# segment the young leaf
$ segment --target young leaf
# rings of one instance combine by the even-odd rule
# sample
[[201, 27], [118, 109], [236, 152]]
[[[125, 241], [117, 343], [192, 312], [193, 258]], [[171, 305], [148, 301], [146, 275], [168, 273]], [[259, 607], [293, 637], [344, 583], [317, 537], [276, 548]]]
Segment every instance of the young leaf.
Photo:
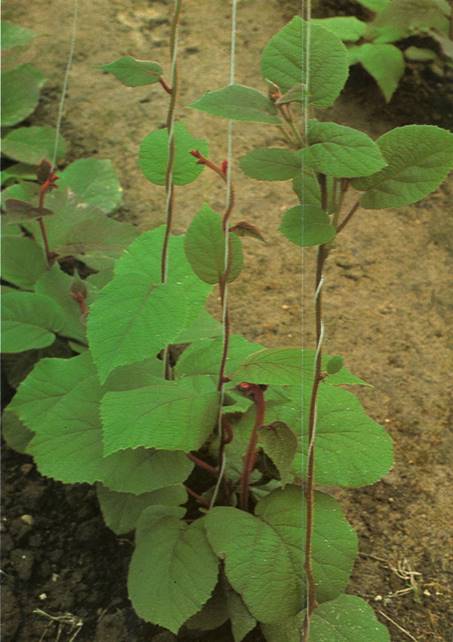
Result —
[[333, 239], [336, 234], [336, 230], [330, 223], [328, 215], [317, 205], [300, 205], [289, 209], [284, 213], [279, 230], [288, 240], [297, 245], [302, 246], [312, 246], [327, 243]]
[[[103, 382], [114, 368], [153, 357], [168, 344], [173, 343], [184, 329], [191, 326], [203, 308], [209, 289], [193, 275], [185, 258], [183, 248], [184, 237], [170, 237], [170, 254], [169, 281], [164, 285], [160, 284], [160, 259], [164, 227], [142, 234], [129, 248], [116, 265], [114, 278], [103, 288], [93, 306], [88, 319], [88, 334], [93, 357]], [[122, 310], [121, 316], [116, 313], [118, 309]]]
[[131, 87], [141, 86], [155, 83], [159, 81], [163, 71], [161, 66], [157, 62], [139, 60], [129, 56], [124, 56], [111, 63], [102, 66], [102, 70], [111, 73], [126, 86]]
[[[220, 283], [224, 273], [225, 253], [224, 247], [225, 243], [221, 217], [205, 204], [194, 218], [185, 236], [185, 254], [195, 274], [203, 281], [210, 284]], [[227, 282], [232, 282], [238, 277], [242, 269], [243, 263], [242, 243], [236, 234], [229, 233], [229, 265]]]
[[185, 510], [155, 506], [151, 506], [142, 513], [137, 526], [136, 545], [129, 568], [128, 587], [129, 596], [138, 615], [147, 621], [168, 629], [176, 635], [185, 621], [200, 610], [210, 597], [217, 583], [218, 569], [218, 562], [210, 547], [200, 521], [188, 526], [181, 520]]
[[360, 62], [366, 70], [375, 80], [384, 95], [386, 102], [390, 101], [404, 72], [405, 68], [404, 57], [401, 51], [396, 46], [389, 44], [383, 44], [367, 43], [354, 48], [354, 62]]
[[391, 130], [379, 138], [377, 142], [387, 163], [387, 167], [372, 176], [353, 180], [354, 188], [367, 192], [361, 197], [360, 206], [370, 209], [393, 207], [398, 207], [416, 202], [428, 195], [440, 185], [453, 167], [453, 133], [432, 125], [409, 125]]
[[302, 162], [311, 169], [316, 172], [336, 177], [342, 177], [346, 178], [371, 175], [385, 167], [386, 163], [377, 144], [364, 133], [358, 130], [331, 122], [322, 122], [315, 120], [310, 120], [308, 131], [309, 146], [302, 150], [301, 155]]
[[230, 85], [221, 89], [205, 93], [202, 97], [188, 106], [210, 114], [226, 118], [233, 120], [275, 124], [280, 124], [280, 119], [278, 115], [277, 109], [270, 99], [255, 89], [241, 85]]
[[[208, 156], [208, 145], [206, 140], [193, 137], [183, 123], [176, 123], [174, 129], [175, 153], [173, 172], [173, 181], [175, 185], [186, 185], [196, 180], [203, 170], [204, 166], [198, 162], [189, 152], [199, 150], [204, 156]], [[165, 185], [168, 157], [168, 129], [158, 129], [145, 137], [140, 145], [139, 156], [139, 166], [145, 177], [151, 182], [158, 185]]]
[[84, 323], [82, 323], [82, 313], [78, 304], [75, 299], [71, 296], [71, 287], [73, 283], [73, 278], [61, 270], [59, 265], [55, 263], [50, 270], [46, 270], [38, 280], [35, 285], [35, 292], [47, 296], [55, 301], [59, 306], [62, 313], [63, 323], [60, 332], [63, 336], [84, 342], [86, 341], [86, 333]]
[[1, 116], [1, 127], [7, 127], [15, 125], [23, 120], [34, 111], [38, 103], [40, 90], [45, 81], [45, 79], [41, 72], [31, 65], [27, 63], [2, 73]]
[[266, 454], [272, 460], [279, 473], [283, 489], [287, 483], [289, 483], [292, 477], [292, 466], [294, 458], [296, 454], [298, 442], [297, 438], [291, 429], [284, 422], [275, 422], [264, 426], [259, 432], [259, 438], [258, 442]]
[[6, 224], [25, 223], [28, 221], [46, 216], [53, 215], [52, 211], [46, 208], [41, 208], [35, 207], [29, 203], [16, 199], [7, 199], [4, 207], [6, 215]]
[[206, 440], [212, 431], [215, 424], [218, 410], [218, 395], [212, 377], [198, 376], [174, 381], [156, 380], [154, 384], [128, 391], [107, 393], [102, 400], [101, 411], [104, 429], [104, 450], [107, 455], [123, 449], [143, 447], [171, 450], [181, 450], [187, 452], [198, 449]]
[[[298, 614], [305, 597], [304, 556], [302, 542], [304, 537], [305, 521], [305, 500], [300, 488], [289, 486], [284, 490], [275, 491], [257, 503], [255, 516], [232, 507], [215, 507], [206, 516], [206, 530], [210, 544], [220, 559], [224, 560], [226, 576], [234, 590], [240, 594], [251, 614], [262, 623], [278, 621]], [[349, 577], [357, 548], [356, 535], [342, 515], [338, 505], [333, 498], [317, 492], [315, 502], [316, 527], [313, 544], [313, 564], [317, 587], [318, 600], [323, 601], [334, 598], [344, 589]]]
[[[316, 107], [327, 107], [333, 104], [341, 91], [348, 77], [348, 69], [347, 50], [341, 41], [332, 33], [317, 25], [310, 25], [309, 90], [309, 100]], [[306, 84], [306, 69], [307, 65], [305, 48], [307, 36], [306, 29], [306, 22], [296, 16], [271, 39], [263, 51], [261, 62], [261, 70], [264, 78], [274, 83], [285, 93], [298, 83]]]
[[28, 428], [36, 433], [28, 448], [42, 474], [66, 483], [92, 483], [99, 481], [112, 490], [130, 493], [137, 495], [180, 483], [188, 477], [194, 465], [182, 453], [147, 450], [139, 448], [104, 457], [99, 409], [102, 392], [89, 353], [70, 359], [42, 359], [19, 388], [9, 408], [14, 411]]
[[[56, 130], [51, 127], [22, 127], [10, 131], [2, 140], [2, 153], [12, 159], [33, 165], [37, 165], [44, 159], [52, 159], [56, 134]], [[67, 144], [63, 137], [59, 134], [57, 149], [57, 160], [62, 159], [66, 152]]]
[[354, 42], [360, 40], [365, 34], [367, 27], [366, 23], [352, 16], [345, 17], [340, 16], [331, 18], [315, 19], [311, 19], [311, 25], [317, 25], [329, 31], [341, 40], [344, 41]]
[[187, 493], [182, 485], [163, 488], [150, 493], [146, 493], [139, 495], [134, 495], [130, 493], [122, 493], [113, 491], [99, 484], [96, 489], [98, 499], [105, 523], [117, 535], [125, 534], [135, 529], [138, 520], [143, 510], [152, 505], [169, 506], [178, 506], [187, 502]]
[[20, 453], [25, 454], [29, 443], [33, 436], [33, 434], [20, 420], [14, 413], [7, 409], [2, 413], [2, 436], [9, 448], [11, 448]]
[[296, 153], [286, 149], [271, 148], [255, 149], [240, 159], [240, 166], [242, 170], [247, 176], [260, 180], [288, 180], [297, 176], [300, 172], [302, 164], [300, 156]]
[[[175, 368], [175, 372], [178, 377], [203, 374], [218, 375], [223, 347], [223, 338], [219, 337], [213, 341], [200, 341], [192, 344], [182, 355], [178, 360]], [[245, 358], [257, 351], [263, 349], [263, 346], [250, 342], [239, 335], [231, 335], [229, 342], [229, 347], [225, 371], [226, 376], [227, 375], [241, 365]]]
[[11, 49], [15, 47], [26, 47], [36, 35], [32, 30], [23, 27], [6, 20], [1, 20], [1, 50], [3, 51]]
[[336, 374], [343, 368], [344, 364], [344, 360], [342, 356], [333, 356], [327, 363], [326, 370], [329, 375], [333, 375]]
[[109, 213], [117, 209], [121, 202], [123, 189], [120, 184], [115, 170], [110, 160], [101, 160], [93, 158], [75, 160], [59, 175], [58, 188], [69, 188], [76, 196], [79, 201], [96, 207], [106, 213]]
[[25, 292], [7, 292], [3, 297], [2, 304], [2, 353], [12, 353], [41, 348], [51, 345], [55, 339], [55, 334], [61, 330], [64, 322], [61, 312], [56, 303], [46, 296]]
[[[373, 610], [365, 601], [358, 597], [350, 595], [340, 595], [334, 600], [323, 603], [314, 610], [312, 617], [310, 630], [312, 640], [318, 642], [362, 642], [369, 640], [375, 642], [390, 642], [389, 634], [385, 626], [378, 621]], [[301, 633], [305, 616], [305, 611], [301, 611], [297, 616], [274, 624], [267, 624], [262, 627], [263, 633], [267, 642], [301, 642]]]
[[438, 57], [435, 51], [426, 48], [422, 48], [414, 46], [409, 46], [404, 51], [404, 55], [407, 60], [417, 62], [430, 62], [435, 61]]
[[47, 265], [43, 251], [32, 239], [21, 236], [13, 236], [5, 235], [2, 239], [2, 279], [23, 289], [32, 289], [36, 282], [47, 269]]
[[14, 179], [27, 181], [36, 180], [36, 168], [33, 166], [20, 163], [16, 163], [12, 165], [1, 171], [1, 185], [5, 185]]

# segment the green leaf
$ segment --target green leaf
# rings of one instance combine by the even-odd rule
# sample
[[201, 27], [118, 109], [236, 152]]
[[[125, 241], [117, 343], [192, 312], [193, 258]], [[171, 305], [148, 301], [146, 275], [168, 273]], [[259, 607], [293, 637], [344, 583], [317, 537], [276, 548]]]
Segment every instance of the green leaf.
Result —
[[[389, 471], [393, 463], [392, 450], [392, 440], [386, 431], [366, 414], [357, 398], [352, 394], [340, 388], [322, 384], [318, 394], [317, 430], [316, 482], [320, 485], [336, 485], [346, 487], [357, 487], [374, 483]], [[305, 464], [308, 447], [307, 429], [305, 427], [302, 445], [302, 454], [296, 458], [294, 469], [300, 474], [305, 471]], [[297, 428], [282, 408], [275, 407], [275, 418], [285, 421], [293, 428]], [[309, 397], [309, 390], [304, 390], [303, 405], [305, 418], [304, 425], [308, 427]]]
[[375, 80], [384, 95], [386, 101], [389, 102], [393, 95], [404, 72], [405, 68], [404, 56], [400, 50], [396, 46], [389, 44], [383, 44], [367, 43], [354, 48], [354, 62], [360, 62], [366, 70]]
[[[314, 610], [311, 621], [310, 636], [313, 642], [361, 642], [368, 640], [375, 642], [390, 642], [389, 634], [385, 626], [378, 621], [373, 610], [365, 601], [358, 597], [350, 595], [340, 595], [336, 599], [320, 605]], [[305, 617], [305, 610], [294, 617], [278, 623], [266, 625], [262, 627], [265, 638], [268, 642], [300, 642], [301, 631]]]
[[[210, 284], [220, 283], [225, 270], [225, 239], [222, 227], [222, 218], [205, 204], [192, 221], [185, 237], [185, 254], [195, 274], [203, 281]], [[237, 235], [229, 232], [229, 264], [227, 282], [232, 282], [238, 277], [242, 269], [243, 263], [242, 243]]]
[[419, 201], [437, 188], [445, 179], [453, 166], [453, 133], [430, 125], [409, 125], [391, 130], [379, 138], [377, 142], [388, 165], [381, 171], [369, 177], [353, 180], [353, 187], [366, 192], [361, 199], [361, 206], [370, 209], [393, 207], [398, 207]]
[[192, 343], [204, 339], [204, 340], [214, 338], [222, 335], [222, 325], [205, 310], [202, 310], [200, 314], [195, 318], [192, 324], [181, 331], [178, 335], [174, 342], [175, 344], [188, 343]]
[[47, 296], [57, 303], [62, 313], [63, 323], [59, 333], [63, 335], [82, 342], [86, 342], [85, 320], [82, 321], [82, 314], [78, 304], [71, 295], [71, 287], [74, 282], [74, 278], [63, 272], [59, 265], [55, 263], [50, 270], [46, 270], [38, 280], [35, 285], [35, 292]]
[[[44, 159], [53, 159], [56, 131], [53, 127], [22, 127], [13, 130], [8, 133], [2, 141], [2, 153], [12, 159], [33, 165], [37, 165]], [[67, 145], [63, 137], [59, 134], [57, 149], [57, 160], [63, 158], [66, 152]]]
[[451, 9], [448, 3], [444, 0], [398, 0], [390, 3], [378, 14], [371, 25], [372, 33], [378, 42], [387, 42], [401, 39], [418, 32], [424, 35], [429, 28], [448, 36], [449, 20]]
[[240, 166], [242, 170], [247, 176], [260, 180], [288, 180], [297, 176], [300, 172], [302, 164], [300, 157], [297, 153], [289, 150], [276, 148], [255, 149], [240, 159]]
[[229, 615], [232, 634], [234, 642], [242, 642], [248, 633], [254, 629], [256, 625], [256, 621], [247, 608], [240, 595], [233, 590], [228, 584], [225, 588], [226, 596], [226, 604]]
[[26, 47], [36, 35], [33, 31], [10, 22], [6, 20], [1, 20], [1, 50], [3, 51], [11, 49], [15, 47]]
[[229, 616], [227, 609], [226, 596], [221, 582], [219, 582], [210, 598], [205, 604], [201, 610], [185, 622], [185, 627], [191, 630], [206, 631], [211, 631], [223, 625], [228, 620]]
[[309, 144], [301, 153], [302, 161], [313, 171], [336, 177], [342, 177], [346, 178], [370, 175], [385, 167], [386, 163], [377, 144], [364, 133], [358, 130], [331, 122], [322, 122], [315, 120], [310, 120], [308, 132]]
[[198, 449], [206, 440], [215, 426], [218, 409], [218, 394], [213, 380], [209, 377], [198, 376], [174, 381], [169, 381], [156, 379], [154, 384], [128, 391], [107, 393], [102, 400], [101, 411], [104, 429], [104, 453], [110, 454], [123, 449], [141, 446], [160, 449], [189, 451]]
[[[42, 359], [23, 383], [9, 406], [35, 435], [28, 448], [42, 474], [66, 483], [92, 483], [99, 481], [112, 490], [131, 493], [137, 495], [180, 483], [188, 477], [194, 465], [181, 453], [173, 453], [139, 448], [104, 457], [99, 409], [102, 392], [89, 352], [70, 359]], [[131, 385], [141, 382], [136, 380]]]
[[275, 124], [280, 124], [280, 119], [276, 108], [272, 101], [260, 92], [252, 88], [237, 84], [230, 85], [221, 89], [207, 92], [199, 99], [188, 106], [210, 114], [226, 118], [233, 120]]
[[302, 350], [295, 348], [267, 348], [255, 352], [246, 358], [239, 367], [229, 374], [230, 378], [233, 382], [245, 382], [261, 384], [278, 385], [300, 385], [305, 367]]
[[102, 66], [102, 70], [111, 73], [126, 86], [131, 87], [141, 86], [151, 84], [158, 82], [163, 72], [162, 68], [157, 62], [139, 60], [129, 56], [124, 56], [111, 63]]
[[7, 127], [15, 125], [23, 120], [33, 112], [38, 104], [40, 91], [45, 79], [41, 72], [31, 65], [27, 63], [2, 73], [1, 127]]
[[33, 435], [33, 434], [20, 420], [15, 414], [7, 409], [2, 413], [2, 436], [9, 448], [10, 448], [24, 455], [27, 451], [27, 447]]
[[312, 246], [327, 243], [333, 239], [336, 234], [336, 230], [330, 223], [328, 215], [317, 205], [300, 205], [289, 209], [284, 213], [279, 230], [285, 237], [293, 243], [300, 246]]
[[301, 203], [308, 205], [315, 205], [319, 207], [321, 206], [321, 196], [319, 183], [314, 173], [309, 169], [304, 167], [302, 172], [293, 179], [293, 189], [297, 195]]
[[[176, 365], [175, 372], [178, 377], [182, 377], [190, 375], [218, 375], [223, 348], [223, 338], [219, 337], [213, 341], [200, 341], [193, 344], [183, 352]], [[241, 365], [245, 358], [257, 351], [263, 349], [263, 346], [250, 342], [239, 335], [231, 335], [229, 341], [229, 346], [227, 359], [225, 367], [225, 374], [227, 375]]]
[[[206, 516], [206, 529], [209, 541], [219, 558], [224, 560], [226, 576], [235, 591], [240, 594], [251, 614], [262, 623], [279, 621], [298, 613], [305, 598], [305, 587], [303, 546], [305, 523], [305, 501], [302, 490], [294, 486], [289, 486], [284, 490], [275, 491], [257, 503], [254, 516], [233, 507], [215, 507]], [[336, 597], [346, 586], [357, 549], [356, 535], [342, 515], [338, 505], [333, 498], [317, 492], [315, 500], [315, 520], [316, 526], [313, 543], [313, 565], [317, 586], [317, 595], [320, 602]]]
[[[316, 107], [327, 107], [333, 104], [341, 91], [348, 77], [348, 69], [347, 50], [341, 41], [330, 32], [317, 25], [310, 25], [309, 85], [309, 100]], [[299, 83], [306, 84], [306, 22], [296, 16], [272, 38], [264, 49], [261, 60], [261, 69], [263, 77], [279, 86], [281, 91], [286, 92]]]
[[331, 18], [315, 19], [311, 19], [311, 25], [317, 25], [327, 30], [343, 41], [347, 41], [354, 42], [360, 40], [364, 35], [368, 25], [355, 17], [350, 16], [346, 17], [340, 16]]
[[[114, 278], [102, 289], [92, 307], [88, 320], [88, 335], [93, 357], [103, 382], [115, 367], [141, 361], [154, 356], [167, 345], [173, 343], [185, 328], [190, 327], [202, 310], [210, 289], [198, 280], [192, 273], [184, 255], [182, 235], [170, 237], [169, 256], [169, 280], [165, 285], [161, 285], [160, 260], [164, 226], [141, 235], [128, 249], [116, 265]], [[118, 315], [117, 309], [123, 311]]]
[[97, 485], [97, 495], [104, 520], [106, 524], [115, 534], [119, 535], [127, 533], [135, 529], [138, 520], [143, 510], [152, 505], [169, 506], [178, 506], [187, 502], [187, 493], [182, 485], [163, 488], [150, 493], [146, 493], [139, 495], [134, 495], [130, 493], [121, 493], [113, 491], [101, 485]]
[[34, 285], [41, 275], [47, 271], [47, 264], [43, 251], [34, 240], [21, 236], [13, 236], [5, 235], [2, 239], [2, 279], [23, 289], [32, 289]]
[[[104, 269], [112, 265], [114, 259], [120, 255], [123, 251], [139, 234], [138, 229], [129, 223], [119, 222], [106, 216], [104, 212], [91, 205], [80, 202], [76, 196], [62, 189], [54, 192], [47, 196], [45, 205], [53, 211], [54, 215], [46, 219], [47, 234], [51, 250], [57, 252], [60, 258], [67, 256], [78, 259], [94, 269]], [[27, 223], [26, 227], [41, 245], [42, 241], [37, 223]]]
[[33, 293], [16, 291], [7, 293], [3, 296], [2, 305], [2, 352], [9, 353], [22, 352], [26, 350], [41, 348], [51, 345], [55, 339], [55, 333], [60, 331], [64, 323], [61, 312], [55, 302], [48, 297]]
[[75, 193], [78, 201], [94, 206], [106, 213], [110, 213], [119, 207], [122, 199], [122, 189], [115, 170], [110, 160], [101, 160], [93, 158], [75, 160], [64, 171], [59, 174], [58, 187], [68, 188]]
[[[182, 123], [176, 123], [174, 129], [175, 152], [173, 172], [173, 184], [178, 185], [186, 185], [196, 180], [203, 170], [204, 166], [198, 163], [190, 152], [196, 150], [200, 151], [206, 157], [208, 153], [208, 145], [206, 139], [194, 138]], [[165, 185], [168, 160], [168, 129], [159, 129], [146, 136], [141, 143], [139, 153], [139, 166], [145, 177], [151, 182], [158, 185]]]
[[437, 55], [436, 52], [430, 49], [417, 47], [415, 46], [409, 46], [404, 51], [404, 55], [407, 60], [417, 62], [431, 62], [437, 59]]
[[185, 512], [181, 510], [153, 506], [143, 511], [137, 526], [136, 548], [133, 554], [129, 569], [128, 586], [129, 596], [138, 615], [145, 620], [166, 628], [176, 634], [183, 623], [202, 608], [211, 595], [217, 582], [218, 570], [218, 562], [210, 547], [200, 521], [188, 526], [180, 519]]
[[343, 368], [344, 364], [344, 360], [342, 356], [333, 356], [327, 363], [326, 370], [329, 375], [333, 375], [336, 374]]
[[291, 429], [284, 422], [275, 422], [264, 426], [259, 432], [259, 444], [263, 449], [267, 456], [272, 460], [280, 475], [281, 482], [283, 487], [290, 482], [292, 476], [292, 465], [296, 454], [298, 442], [297, 438]]
[[19, 180], [36, 180], [36, 167], [20, 163], [16, 163], [1, 171], [1, 184], [6, 185], [7, 183], [16, 179]]

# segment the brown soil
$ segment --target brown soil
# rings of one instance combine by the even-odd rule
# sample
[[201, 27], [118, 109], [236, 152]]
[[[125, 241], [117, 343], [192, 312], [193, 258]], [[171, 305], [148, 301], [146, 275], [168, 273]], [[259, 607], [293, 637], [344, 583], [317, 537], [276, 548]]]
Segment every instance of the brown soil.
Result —
[[[452, 481], [451, 378], [453, 296], [450, 282], [453, 248], [453, 226], [447, 209], [453, 192], [452, 181], [422, 203], [397, 210], [359, 212], [338, 240], [327, 267], [325, 290], [326, 347], [330, 352], [344, 354], [349, 368], [375, 386], [360, 393], [369, 414], [386, 426], [395, 440], [395, 467], [385, 479], [370, 488], [337, 493], [360, 536], [361, 555], [355, 567], [351, 590], [371, 601], [381, 619], [388, 624], [393, 642], [451, 642], [453, 623], [451, 546], [453, 514], [447, 491]], [[71, 641], [71, 625], [59, 623], [33, 611], [37, 608], [56, 618], [68, 613], [84, 622], [76, 642], [144, 642], [152, 638], [154, 629], [140, 622], [131, 609], [125, 591], [126, 570], [132, 547], [129, 539], [116, 539], [103, 525], [92, 489], [84, 486], [66, 487], [40, 477], [27, 458], [11, 454], [5, 457], [5, 512], [3, 517], [5, 642]], [[80, 0], [80, 22], [75, 61], [69, 87], [63, 133], [71, 143], [70, 159], [89, 156], [113, 159], [126, 193], [120, 215], [147, 229], [162, 222], [163, 191], [147, 183], [136, 166], [137, 147], [144, 136], [163, 123], [167, 97], [156, 87], [128, 89], [98, 71], [99, 66], [125, 54], [166, 61], [170, 1]], [[310, 344], [312, 337], [311, 291], [313, 276], [313, 252], [292, 248], [277, 232], [281, 213], [295, 202], [287, 184], [261, 184], [238, 175], [236, 179], [238, 202], [236, 217], [256, 224], [269, 241], [266, 246], [246, 240], [247, 266], [231, 293], [233, 329], [268, 345]], [[183, 108], [204, 92], [227, 83], [229, 6], [218, 0], [186, 0], [181, 32], [182, 88], [179, 113], [193, 133], [209, 139], [212, 158], [225, 158], [225, 122]], [[68, 45], [71, 3], [18, 0], [4, 2], [4, 16], [38, 32], [30, 55], [50, 79], [33, 123], [54, 124]], [[274, 32], [291, 16], [291, 2], [248, 0], [239, 4], [237, 81], [259, 87], [259, 51]], [[406, 120], [408, 114], [388, 109], [377, 94], [366, 94], [353, 82], [335, 108], [333, 116], [341, 122], [366, 129], [373, 137]], [[215, 177], [205, 172], [198, 182], [177, 192], [177, 229], [183, 230], [204, 200], [220, 210], [225, 196]], [[235, 153], [237, 157], [254, 147], [281, 144], [274, 130], [261, 125], [235, 125]], [[423, 121], [413, 96], [406, 98], [414, 105], [412, 122]], [[231, 637], [219, 634], [206, 639], [228, 641]], [[391, 617], [407, 634], [385, 619]]]

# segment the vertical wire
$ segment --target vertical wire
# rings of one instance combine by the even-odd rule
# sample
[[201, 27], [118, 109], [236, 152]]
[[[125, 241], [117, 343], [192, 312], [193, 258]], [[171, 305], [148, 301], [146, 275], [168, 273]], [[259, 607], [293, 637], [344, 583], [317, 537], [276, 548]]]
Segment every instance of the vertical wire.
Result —
[[[232, 186], [233, 135], [233, 121], [229, 120], [228, 124], [227, 139], [227, 169], [226, 210], [228, 211], [232, 204], [233, 193]], [[231, 36], [230, 43], [229, 78], [229, 84], [233, 86], [235, 79], [236, 47], [237, 21], [237, 4], [238, 0], [232, 0]], [[223, 349], [224, 351], [228, 341], [228, 297], [229, 291], [227, 279], [226, 279], [223, 287], [222, 308]], [[214, 506], [224, 476], [226, 465], [226, 458], [225, 449], [221, 447], [221, 458], [218, 478], [210, 503], [210, 508]], [[224, 382], [220, 380], [219, 385], [219, 408], [217, 432], [220, 438], [223, 439], [222, 416], [222, 409], [225, 395]], [[224, 275], [228, 271], [230, 248], [228, 226], [224, 231]]]
[[62, 91], [58, 111], [54, 146], [51, 164], [51, 172], [55, 169], [57, 159], [58, 145], [62, 121], [64, 113], [65, 100], [68, 86], [69, 78], [74, 56], [75, 47], [77, 36], [77, 29], [79, 10], [79, 0], [74, 0], [73, 7], [73, 15], [70, 45], [64, 77]]

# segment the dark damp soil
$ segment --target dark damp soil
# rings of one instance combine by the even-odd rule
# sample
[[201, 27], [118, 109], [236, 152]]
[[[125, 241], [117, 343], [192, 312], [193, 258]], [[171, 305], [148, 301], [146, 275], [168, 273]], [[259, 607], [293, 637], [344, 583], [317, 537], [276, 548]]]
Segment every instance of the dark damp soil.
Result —
[[[450, 212], [453, 189], [452, 180], [422, 203], [397, 210], [359, 212], [343, 234], [327, 265], [325, 289], [326, 350], [345, 355], [348, 367], [375, 387], [359, 392], [368, 412], [391, 432], [395, 445], [395, 467], [385, 479], [370, 488], [336, 493], [360, 537], [360, 554], [349, 590], [368, 599], [391, 632], [391, 641], [452, 642], [453, 606], [451, 541], [453, 518], [451, 497], [453, 446], [451, 399], [453, 292], [451, 281], [453, 258], [453, 226]], [[77, 642], [149, 642], [157, 631], [136, 618], [126, 596], [126, 570], [132, 549], [131, 538], [117, 538], [103, 525], [92, 488], [85, 486], [68, 487], [40, 477], [28, 458], [6, 451], [3, 458], [3, 606], [5, 642], [71, 642], [81, 622]], [[80, 0], [80, 21], [75, 60], [67, 98], [63, 132], [71, 144], [69, 160], [88, 155], [113, 159], [126, 193], [119, 215], [147, 230], [162, 221], [163, 193], [142, 178], [136, 163], [137, 147], [145, 135], [163, 123], [166, 97], [155, 87], [128, 90], [97, 71], [100, 65], [125, 54], [165, 61], [167, 49], [169, 1]], [[246, 269], [231, 289], [233, 327], [251, 339], [270, 345], [312, 344], [311, 286], [313, 279], [313, 251], [302, 254], [278, 235], [280, 214], [295, 203], [286, 184], [261, 184], [237, 175], [237, 220], [246, 219], [259, 227], [269, 242], [266, 246], [246, 239]], [[223, 122], [182, 108], [204, 92], [227, 83], [229, 8], [219, 0], [186, 0], [181, 32], [182, 86], [179, 114], [193, 131], [209, 138], [212, 158], [225, 158], [225, 130]], [[362, 128], [375, 137], [405, 122], [434, 122], [451, 128], [451, 112], [436, 102], [442, 90], [428, 77], [426, 101], [422, 105], [418, 75], [412, 84], [410, 72], [388, 106], [363, 72], [354, 73], [331, 115], [341, 123]], [[49, 79], [33, 123], [54, 125], [70, 30], [71, 2], [55, 0], [50, 11], [45, 0], [5, 0], [3, 15], [39, 33], [29, 54]], [[263, 88], [259, 80], [259, 51], [300, 4], [296, 2], [249, 0], [240, 3], [237, 68], [237, 82]], [[176, 196], [177, 228], [182, 231], [204, 200], [216, 208], [222, 208], [224, 194], [213, 176], [206, 175]], [[273, 130], [260, 125], [236, 126], [235, 151], [237, 157], [254, 147], [282, 144]], [[330, 0], [322, 5], [337, 14], [350, 12], [340, 0]], [[227, 630], [205, 637], [212, 642], [232, 641]], [[165, 633], [160, 642], [175, 639]]]

